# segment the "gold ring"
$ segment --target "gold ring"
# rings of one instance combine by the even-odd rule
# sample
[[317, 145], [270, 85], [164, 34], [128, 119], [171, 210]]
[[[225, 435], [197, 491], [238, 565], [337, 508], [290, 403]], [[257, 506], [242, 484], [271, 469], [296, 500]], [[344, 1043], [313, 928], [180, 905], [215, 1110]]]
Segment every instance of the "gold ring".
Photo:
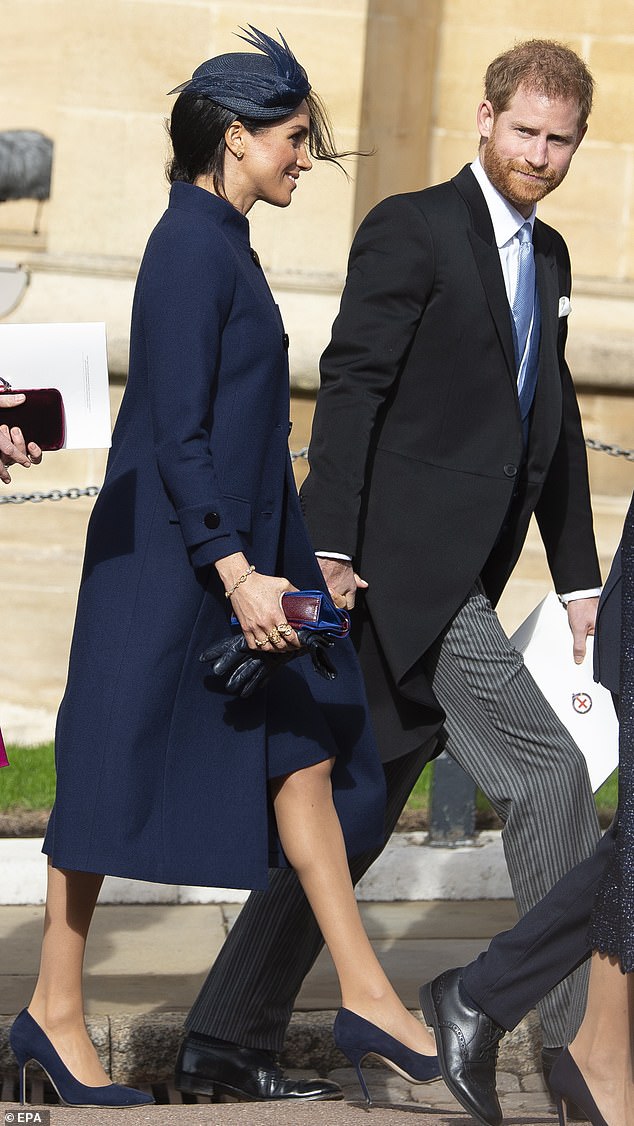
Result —
[[281, 640], [281, 636], [279, 631], [277, 627], [275, 627], [268, 633], [268, 640], [275, 644]]
[[258, 640], [256, 637], [255, 642], [256, 647], [260, 648], [268, 643], [269, 639], [268, 634], [267, 637], [263, 640]]
[[279, 624], [276, 628], [279, 634], [285, 637], [290, 635], [294, 630], [288, 622], [283, 623]]

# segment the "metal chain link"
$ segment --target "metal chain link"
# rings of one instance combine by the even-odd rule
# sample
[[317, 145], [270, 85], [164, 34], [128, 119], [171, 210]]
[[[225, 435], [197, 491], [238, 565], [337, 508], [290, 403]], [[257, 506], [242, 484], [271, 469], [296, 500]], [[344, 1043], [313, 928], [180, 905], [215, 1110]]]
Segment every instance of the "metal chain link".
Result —
[[21, 504], [27, 502], [34, 502], [38, 503], [47, 500], [58, 501], [62, 499], [77, 499], [81, 497], [95, 497], [100, 491], [98, 486], [93, 485], [85, 488], [72, 487], [66, 490], [55, 489], [48, 492], [41, 492], [10, 494], [0, 494], [0, 504]]
[[[83, 488], [72, 487], [66, 490], [55, 489], [48, 492], [42, 492], [11, 494], [0, 494], [0, 504], [21, 504], [27, 502], [33, 502], [38, 503], [46, 500], [57, 501], [64, 499], [77, 499], [81, 497], [94, 497], [100, 492], [99, 487], [94, 485]], [[627, 450], [615, 445], [606, 444], [594, 439], [586, 438], [585, 443], [589, 449], [606, 453], [611, 456], [623, 457], [629, 461], [634, 461], [634, 450]], [[291, 460], [306, 459], [308, 455], [308, 446], [290, 453]]]
[[627, 450], [615, 445], [606, 444], [594, 439], [587, 438], [585, 441], [586, 446], [593, 450], [606, 453], [611, 456], [623, 457], [627, 460], [634, 461], [634, 450]]

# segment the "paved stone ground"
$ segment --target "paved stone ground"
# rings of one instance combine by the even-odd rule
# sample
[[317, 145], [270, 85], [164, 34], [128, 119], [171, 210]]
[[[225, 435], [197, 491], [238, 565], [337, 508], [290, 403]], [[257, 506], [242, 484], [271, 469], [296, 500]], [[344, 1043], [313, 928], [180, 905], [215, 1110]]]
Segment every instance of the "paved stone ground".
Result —
[[[107, 1122], [116, 1126], [120, 1123], [126, 1126], [316, 1126], [411, 1126], [460, 1126], [473, 1126], [473, 1120], [460, 1109], [434, 1109], [413, 1103], [401, 1103], [397, 1106], [378, 1103], [368, 1113], [363, 1106], [342, 1102], [315, 1103], [300, 1106], [241, 1104], [174, 1106], [151, 1106], [142, 1111], [130, 1110], [100, 1112], [88, 1109], [50, 1108], [49, 1126], [103, 1126]], [[553, 1126], [553, 1117], [546, 1112], [531, 1110], [528, 1114], [522, 1109], [508, 1106], [505, 1110], [505, 1126]], [[19, 1126], [18, 1109], [14, 1104], [0, 1103], [0, 1125]], [[25, 1117], [20, 1122], [38, 1126], [33, 1120]], [[33, 1107], [30, 1112], [41, 1112], [41, 1108]], [[47, 1126], [47, 1119], [40, 1119], [42, 1126]]]
[[[87, 958], [87, 1004], [90, 1032], [114, 1081], [136, 1084], [151, 1082], [156, 1096], [163, 1102], [179, 1097], [170, 1085], [184, 1014], [201, 984], [205, 971], [240, 908], [235, 904], [216, 905], [154, 905], [98, 906]], [[212, 1105], [173, 1106], [144, 1111], [125, 1111], [125, 1124], [177, 1122], [187, 1113], [192, 1121], [208, 1123], [298, 1124], [317, 1122], [345, 1126], [364, 1122], [359, 1087], [354, 1073], [334, 1047], [330, 1030], [339, 1001], [335, 975], [327, 952], [322, 954], [302, 989], [288, 1035], [282, 1062], [294, 1075], [328, 1075], [343, 1086], [346, 1103], [312, 1104], [308, 1107]], [[416, 1007], [418, 984], [451, 964], [460, 964], [484, 947], [492, 934], [513, 923], [514, 905], [506, 900], [463, 903], [368, 903], [360, 906], [380, 958], [409, 1007]], [[28, 1001], [36, 969], [42, 919], [41, 907], [0, 907], [0, 1050], [0, 1096], [6, 1102], [17, 1097], [16, 1068], [6, 1039], [13, 1014]], [[500, 1057], [499, 1084], [508, 1123], [527, 1125], [552, 1121], [539, 1067], [539, 1039], [535, 1016], [531, 1014], [518, 1030], [503, 1041]], [[377, 1104], [370, 1121], [377, 1125], [405, 1123], [407, 1114], [416, 1126], [433, 1122], [443, 1126], [465, 1126], [469, 1121], [441, 1083], [415, 1087], [379, 1066], [366, 1068], [367, 1083]], [[105, 1113], [64, 1110], [52, 1113], [51, 1124], [101, 1124]], [[42, 1101], [42, 1087], [37, 1085], [38, 1070], [33, 1068], [34, 1102]], [[108, 1111], [109, 1119], [124, 1112]]]
[[[102, 1111], [44, 1105], [41, 1083], [37, 1082], [30, 1096], [33, 1101], [20, 1113], [49, 1114], [51, 1126], [100, 1126], [104, 1122], [125, 1122], [126, 1126], [161, 1126], [168, 1123], [203, 1123], [212, 1126], [237, 1126], [244, 1123], [250, 1126], [310, 1126], [314, 1123], [325, 1123], [332, 1126], [404, 1126], [411, 1121], [411, 1126], [473, 1126], [473, 1120], [452, 1097], [441, 1081], [414, 1087], [382, 1068], [368, 1067], [365, 1072], [373, 1103], [369, 1111], [361, 1095], [353, 1069], [334, 1069], [327, 1074], [343, 1088], [344, 1100], [324, 1103], [296, 1104], [211, 1103], [203, 1097], [185, 1106], [178, 1091], [165, 1085], [139, 1086], [155, 1095], [158, 1104], [149, 1108]], [[499, 1077], [499, 1088], [506, 1126], [552, 1126], [554, 1113], [545, 1092], [532, 1089], [537, 1085], [535, 1077], [528, 1077], [522, 1085], [514, 1076], [502, 1073]], [[20, 1110], [12, 1100], [16, 1095], [5, 1080], [2, 1094], [6, 1101], [0, 1102], [0, 1123], [18, 1126]], [[314, 1077], [316, 1072], [303, 1069], [290, 1069], [289, 1074], [299, 1079]], [[23, 1117], [21, 1122], [36, 1126], [36, 1119]]]

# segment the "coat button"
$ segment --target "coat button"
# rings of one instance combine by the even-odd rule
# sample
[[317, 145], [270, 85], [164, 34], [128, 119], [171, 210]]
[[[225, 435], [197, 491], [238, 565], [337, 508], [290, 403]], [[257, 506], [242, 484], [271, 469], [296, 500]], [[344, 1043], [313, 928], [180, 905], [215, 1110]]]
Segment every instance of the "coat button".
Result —
[[250, 254], [253, 261], [257, 267], [260, 267], [260, 260], [258, 255], [256, 251], [252, 248], [250, 248]]
[[293, 422], [291, 421], [289, 421], [288, 426], [288, 434], [290, 435], [292, 431], [293, 427]]
[[283, 346], [285, 350], [289, 350], [289, 338], [288, 334], [284, 333], [282, 338], [283, 342]]
[[207, 528], [211, 530], [216, 529], [220, 523], [220, 519], [219, 515], [215, 512], [210, 512], [205, 515], [204, 519], [204, 523]]
[[516, 465], [508, 463], [504, 467], [504, 473], [508, 478], [513, 478], [517, 475], [518, 469]]

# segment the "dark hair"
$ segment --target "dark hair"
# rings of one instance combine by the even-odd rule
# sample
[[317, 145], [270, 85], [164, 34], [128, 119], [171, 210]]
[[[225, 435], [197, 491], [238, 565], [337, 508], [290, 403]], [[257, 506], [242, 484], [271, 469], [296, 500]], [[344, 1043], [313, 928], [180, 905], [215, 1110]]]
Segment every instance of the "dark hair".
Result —
[[[226, 148], [225, 133], [233, 121], [240, 120], [249, 134], [263, 133], [284, 118], [261, 121], [239, 115], [219, 105], [207, 97], [185, 89], [176, 99], [167, 128], [172, 143], [173, 155], [167, 166], [166, 171], [169, 182], [182, 181], [193, 183], [200, 176], [211, 175], [215, 191], [224, 196], [224, 163]], [[344, 157], [358, 154], [352, 151], [338, 152], [335, 147], [332, 127], [326, 110], [317, 94], [311, 91], [306, 98], [309, 114], [309, 128], [308, 147], [311, 157], [340, 165], [339, 160]]]
[[494, 112], [499, 113], [505, 110], [520, 86], [551, 98], [572, 99], [577, 101], [579, 108], [579, 126], [584, 126], [592, 108], [594, 82], [588, 67], [573, 50], [563, 44], [550, 40], [535, 39], [519, 43], [493, 60], [487, 69], [485, 77], [485, 98], [492, 103]]

